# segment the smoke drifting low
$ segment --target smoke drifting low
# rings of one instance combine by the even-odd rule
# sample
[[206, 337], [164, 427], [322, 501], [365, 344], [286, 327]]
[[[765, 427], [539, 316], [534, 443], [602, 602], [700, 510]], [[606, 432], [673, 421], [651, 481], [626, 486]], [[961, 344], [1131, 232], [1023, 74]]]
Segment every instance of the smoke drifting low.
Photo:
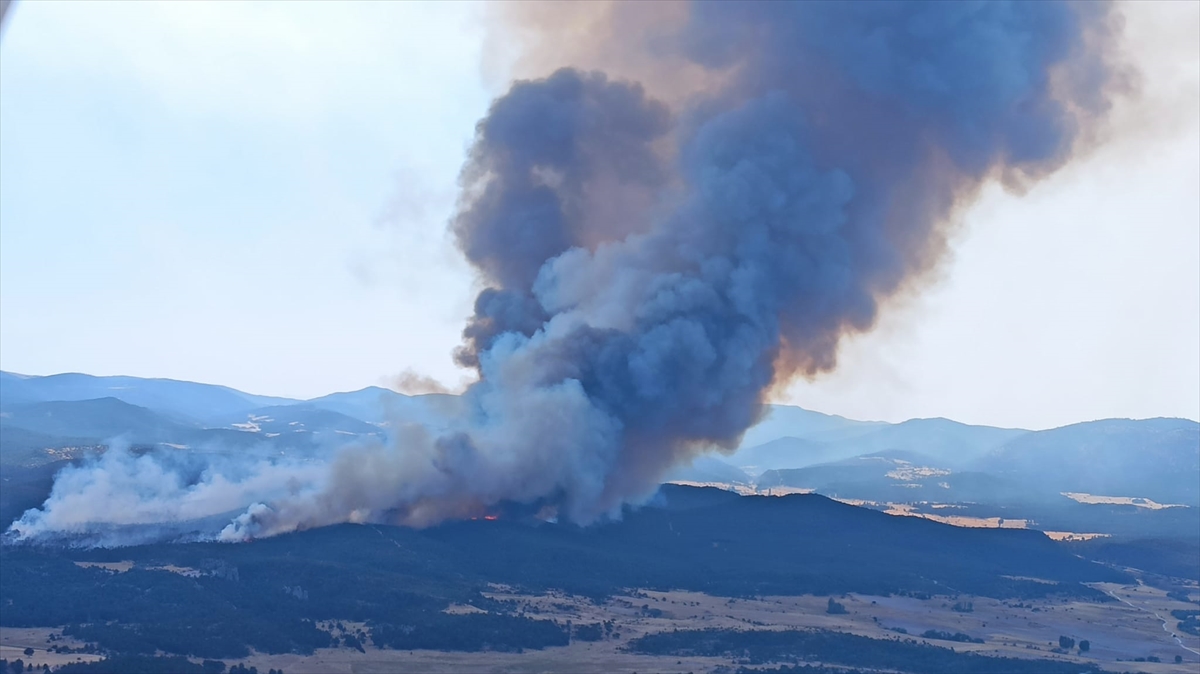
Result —
[[[699, 2], [663, 9], [633, 2], [613, 5], [614, 25], [638, 25], [639, 11], [670, 17], [654, 30], [603, 31], [585, 47], [588, 54], [623, 54], [621, 79], [568, 67], [513, 85], [482, 120], [462, 178], [461, 208], [451, 225], [461, 249], [486, 282], [455, 358], [478, 371], [479, 380], [463, 394], [464, 412], [444, 433], [407, 429], [388, 447], [348, 449], [329, 461], [304, 466], [262, 465], [235, 481], [218, 471], [198, 488], [178, 488], [189, 508], [147, 511], [146, 520], [170, 521], [237, 510], [213, 536], [236, 540], [336, 522], [369, 520], [421, 525], [477, 513], [502, 501], [554, 503], [569, 520], [585, 525], [650, 496], [667, 468], [713, 447], [731, 449], [762, 413], [764, 391], [795, 376], [814, 376], [834, 368], [842, 336], [871, 329], [887, 300], [918, 285], [944, 254], [947, 227], [987, 180], [1022, 188], [1066, 164], [1106, 111], [1118, 71], [1113, 65], [1115, 12], [1109, 4], [1046, 2], [945, 3]], [[65, 513], [121, 495], [112, 479], [171, 481], [120, 455], [61, 476], [48, 503], [13, 526], [21, 536], [94, 528], [103, 513], [86, 522]], [[657, 96], [636, 81], [639, 67], [661, 82], [663, 64], [686, 63], [688, 89]], [[121, 512], [144, 512], [136, 501]]]

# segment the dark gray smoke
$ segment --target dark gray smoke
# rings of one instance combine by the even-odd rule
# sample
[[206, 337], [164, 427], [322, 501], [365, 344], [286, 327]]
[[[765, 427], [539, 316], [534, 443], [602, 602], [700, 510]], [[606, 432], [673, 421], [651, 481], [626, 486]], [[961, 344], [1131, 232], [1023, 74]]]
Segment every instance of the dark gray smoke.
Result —
[[[650, 489], [665, 468], [701, 447], [732, 447], [760, 414], [765, 389], [796, 374], [811, 375], [834, 368], [841, 336], [872, 328], [883, 303], [928, 271], [943, 254], [945, 230], [959, 208], [990, 177], [1023, 186], [1063, 165], [1080, 141], [1087, 124], [1106, 111], [1111, 8], [1102, 3], [943, 3], [697, 2], [673, 31], [660, 31], [646, 52], [662, 59], [684, 59], [713, 72], [720, 86], [676, 107], [671, 118], [637, 84], [568, 69], [515, 85], [484, 118], [464, 178], [464, 207], [454, 226], [462, 249], [492, 285], [479, 296], [460, 361], [480, 366], [481, 390], [501, 384], [492, 368], [509, 367], [516, 354], [527, 360], [533, 387], [578, 386], [589, 414], [578, 423], [598, 422], [611, 443], [594, 459], [598, 494], [564, 494], [578, 518], [588, 519]], [[613, 186], [654, 188], [621, 211], [603, 202], [622, 199]], [[615, 8], [628, 24], [636, 2]], [[528, 444], [546, 442], [531, 432]]]
[[478, 367], [478, 354], [489, 349], [497, 335], [513, 331], [529, 336], [543, 326], [549, 315], [533, 293], [533, 285], [544, 263], [577, 246], [592, 248], [602, 243], [617, 241], [647, 225], [641, 219], [645, 207], [664, 190], [670, 171], [653, 144], [664, 140], [670, 128], [670, 115], [665, 105], [647, 99], [639, 85], [608, 82], [603, 74], [563, 70], [537, 82], [517, 82], [507, 96], [495, 102], [486, 118], [478, 124], [478, 136], [463, 174], [464, 198], [469, 203], [452, 224], [464, 253], [492, 286], [477, 297], [475, 318], [464, 332], [466, 346], [456, 354], [461, 363]]
[[[568, 68], [512, 86], [480, 123], [463, 179], [462, 207], [451, 225], [462, 250], [486, 282], [456, 358], [479, 371], [480, 380], [463, 395], [466, 412], [454, 431], [431, 436], [414, 432], [393, 448], [358, 449], [340, 456], [314, 485], [251, 506], [221, 533], [231, 540], [339, 521], [381, 520], [420, 524], [476, 513], [502, 502], [553, 504], [570, 520], [587, 523], [649, 495], [670, 465], [712, 447], [732, 448], [762, 413], [764, 391], [797, 375], [812, 376], [835, 367], [842, 337], [872, 328], [885, 302], [921, 281], [944, 253], [946, 232], [961, 207], [990, 179], [1020, 188], [1060, 167], [1088, 140], [1092, 123], [1104, 114], [1113, 80], [1111, 5], [1046, 2], [705, 2], [676, 6], [671, 24], [638, 33], [647, 44], [623, 43], [620, 31], [605, 33], [590, 51], [630, 50], [660, 77], [657, 62], [685, 63], [701, 89], [660, 103], [637, 83]], [[640, 3], [622, 3], [618, 25], [635, 25]]]

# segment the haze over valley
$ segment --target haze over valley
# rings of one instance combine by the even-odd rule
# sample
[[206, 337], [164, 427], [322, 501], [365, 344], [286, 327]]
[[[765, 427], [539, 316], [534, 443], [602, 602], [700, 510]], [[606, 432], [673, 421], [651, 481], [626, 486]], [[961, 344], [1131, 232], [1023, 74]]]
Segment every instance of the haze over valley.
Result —
[[[8, 372], [0, 374], [4, 401], [0, 409], [0, 461], [13, 488], [0, 504], [6, 523], [21, 520], [8, 535], [88, 537], [95, 526], [160, 524], [151, 517], [158, 500], [203, 499], [214, 481], [243, 486], [239, 500], [219, 499], [210, 509], [177, 516], [177, 525], [232, 512], [229, 521], [256, 505], [269, 504], [275, 484], [252, 486], [247, 476], [262, 480], [274, 472], [311, 479], [343, 453], [399, 451], [400, 430], [408, 424], [437, 432], [450, 426], [461, 405], [456, 396], [445, 394], [407, 395], [381, 388], [331, 394], [305, 401], [256, 396], [224, 387], [186, 382], [72, 374], [32, 378]], [[896, 424], [857, 421], [776, 404], [733, 452], [708, 454], [665, 475], [666, 481], [766, 494], [811, 492], [891, 512], [957, 518], [958, 524], [1023, 526], [1056, 532], [1108, 536], [1114, 533], [1187, 533], [1199, 527], [1200, 424], [1185, 419], [1099, 420], [1043, 431], [970, 426], [945, 419], [919, 419]], [[89, 489], [120, 475], [120, 488], [156, 495], [142, 503], [122, 501], [121, 512], [109, 522], [93, 508], [40, 530], [40, 512], [23, 519], [24, 510], [42, 505], [49, 492], [26, 491], [30, 481], [40, 481], [66, 464], [82, 466], [75, 489]], [[231, 522], [209, 521], [210, 530], [170, 529], [161, 536], [212, 539]], [[159, 462], [165, 473], [141, 474], [125, 465], [129, 455]], [[195, 454], [222, 457], [201, 476], [185, 457]], [[105, 529], [103, 544], [121, 544], [121, 533]], [[295, 529], [317, 525], [297, 520]], [[45, 510], [60, 508], [53, 498]], [[158, 536], [145, 530], [132, 536]]]
[[1200, 664], [1200, 15], [1200, 3], [1050, 0], [1023, 2], [668, 0], [652, 2], [0, 3], [0, 674], [368, 674], [379, 672], [814, 674], [1194, 674]]

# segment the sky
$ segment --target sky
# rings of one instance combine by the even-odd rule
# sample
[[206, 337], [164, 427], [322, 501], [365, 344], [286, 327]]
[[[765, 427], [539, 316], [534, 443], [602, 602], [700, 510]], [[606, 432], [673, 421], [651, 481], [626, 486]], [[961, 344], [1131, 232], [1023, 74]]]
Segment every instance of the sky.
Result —
[[[172, 378], [223, 384], [258, 394], [309, 397], [373, 385], [396, 386], [406, 373], [432, 377], [453, 390], [470, 378], [450, 358], [479, 285], [445, 231], [456, 199], [457, 176], [478, 120], [516, 72], [516, 58], [496, 46], [488, 7], [469, 3], [16, 3], [0, 36], [0, 369], [36, 375], [68, 371]], [[890, 308], [877, 329], [843, 344], [838, 372], [776, 392], [774, 400], [861, 419], [951, 418], [966, 422], [1037, 429], [1104, 417], [1200, 416], [1200, 2], [1126, 4], [1128, 55], [1141, 70], [1140, 97], [1117, 107], [1108, 142], [1022, 196], [990, 187], [957, 225], [953, 253], [926, 291]]]

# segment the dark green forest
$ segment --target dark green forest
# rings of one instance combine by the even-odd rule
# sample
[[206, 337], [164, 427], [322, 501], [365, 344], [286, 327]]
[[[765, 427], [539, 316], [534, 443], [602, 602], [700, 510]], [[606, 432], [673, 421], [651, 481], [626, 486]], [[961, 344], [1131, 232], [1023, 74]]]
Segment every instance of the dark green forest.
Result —
[[[628, 588], [693, 590], [730, 597], [842, 593], [983, 596], [1013, 598], [1065, 595], [1108, 601], [1109, 597], [1079, 584], [1086, 581], [1127, 580], [1125, 575], [1070, 554], [1066, 548], [1033, 531], [957, 528], [915, 518], [900, 518], [831, 501], [820, 496], [744, 497], [715, 490], [669, 487], [660, 505], [627, 512], [621, 521], [587, 528], [522, 519], [456, 522], [424, 530], [374, 525], [339, 525], [239, 544], [192, 543], [91, 550], [6, 544], [0, 547], [0, 624], [7, 626], [55, 626], [110, 653], [147, 654], [158, 652], [204, 658], [243, 657], [250, 651], [307, 653], [334, 643], [334, 637], [316, 624], [328, 620], [362, 621], [369, 627], [364, 637], [383, 647], [513, 651], [565, 644], [570, 637], [566, 626], [522, 617], [511, 607], [483, 596], [488, 583], [500, 583], [531, 592], [557, 590], [601, 600]], [[74, 563], [132, 560], [136, 567], [122, 574]], [[442, 612], [451, 603], [475, 605], [487, 614], [451, 615]], [[197, 570], [197, 578], [153, 569], [168, 565]], [[1015, 580], [1005, 576], [1041, 577], [1054, 583]], [[356, 648], [358, 636], [339, 643]], [[575, 638], [596, 638], [587, 628]]]
[[[664, 656], [722, 656], [738, 658], [746, 665], [813, 661], [828, 665], [876, 669], [917, 674], [1080, 674], [1099, 671], [1095, 667], [1062, 661], [982, 656], [924, 644], [912, 639], [875, 639], [843, 633], [817, 630], [714, 630], [682, 630], [652, 634], [633, 640], [628, 647], [633, 652]], [[775, 672], [779, 674], [809, 674], [820, 669], [786, 666], [776, 669], [743, 669], [742, 672]]]

